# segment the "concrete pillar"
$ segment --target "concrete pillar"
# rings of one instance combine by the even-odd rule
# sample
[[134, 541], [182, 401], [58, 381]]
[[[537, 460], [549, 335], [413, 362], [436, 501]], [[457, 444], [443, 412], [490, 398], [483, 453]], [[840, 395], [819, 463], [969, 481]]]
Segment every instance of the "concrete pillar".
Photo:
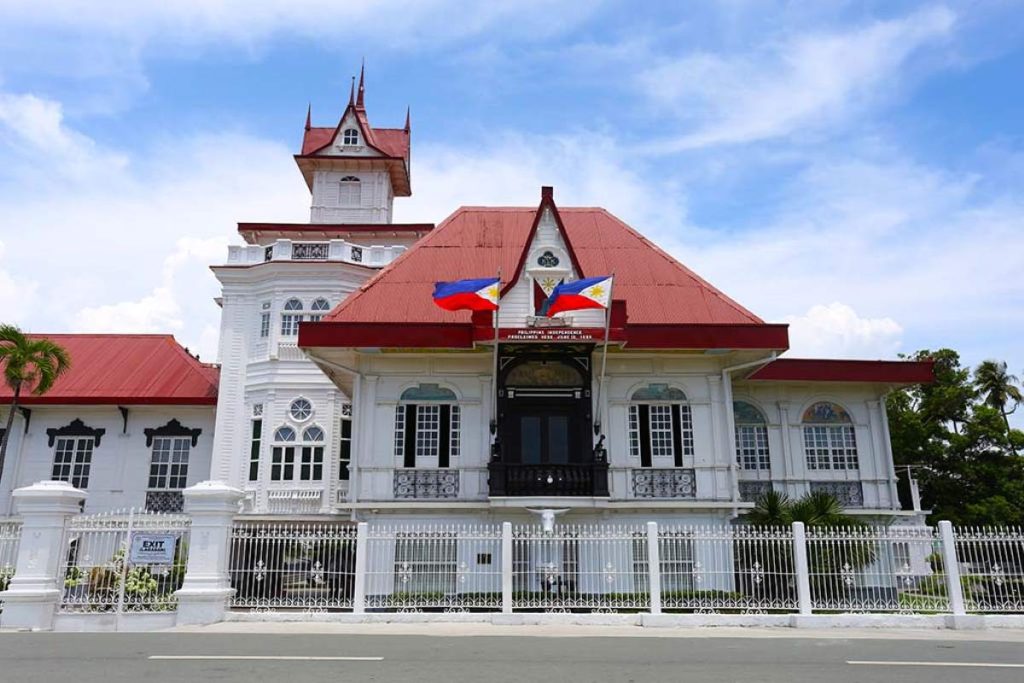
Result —
[[502, 571], [502, 612], [506, 614], [512, 614], [513, 594], [513, 556], [514, 552], [513, 547], [512, 524], [506, 521], [502, 523], [501, 569]]
[[647, 544], [650, 602], [650, 614], [661, 614], [662, 611], [660, 553], [658, 526], [656, 521], [649, 521], [646, 528], [647, 532], [646, 540]]
[[366, 585], [368, 563], [369, 542], [368, 529], [368, 523], [360, 521], [357, 525], [356, 550], [354, 572], [353, 612], [359, 614], [365, 612]]
[[15, 508], [22, 521], [21, 537], [14, 575], [6, 591], [0, 592], [0, 599], [4, 600], [3, 623], [5, 627], [39, 630], [52, 629], [54, 616], [63, 588], [60, 584], [61, 569], [65, 561], [65, 530], [67, 519], [79, 513], [86, 494], [65, 482], [43, 481], [30, 486], [17, 489], [13, 493]]
[[223, 619], [228, 599], [235, 592], [231, 586], [229, 569], [231, 532], [233, 520], [245, 493], [218, 481], [204, 481], [184, 490], [184, 510], [191, 518], [190, 544], [186, 572], [182, 586], [176, 593], [178, 600], [177, 624], [181, 625], [214, 623]]
[[808, 616], [812, 614], [812, 601], [809, 577], [809, 567], [806, 536], [805, 526], [803, 522], [792, 522], [794, 568], [796, 576], [799, 612], [800, 616]]

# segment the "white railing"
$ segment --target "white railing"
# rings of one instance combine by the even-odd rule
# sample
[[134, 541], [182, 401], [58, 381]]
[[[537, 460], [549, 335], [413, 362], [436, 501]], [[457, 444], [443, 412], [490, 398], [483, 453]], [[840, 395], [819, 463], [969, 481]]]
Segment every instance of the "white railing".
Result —
[[235, 521], [231, 535], [230, 577], [235, 593], [230, 602], [231, 607], [262, 611], [293, 609], [321, 611], [351, 607], [354, 587], [356, 535], [356, 527], [350, 524], [336, 523], [300, 523]]
[[724, 610], [741, 610], [746, 612], [795, 611], [798, 607], [797, 585], [794, 565], [792, 528], [781, 527], [722, 526], [659, 526], [659, 568], [662, 606], [665, 611], [714, 612]]
[[950, 607], [947, 580], [942, 563], [937, 561], [941, 554], [940, 539], [932, 527], [892, 527], [807, 528], [807, 558], [812, 605], [817, 610], [886, 612], [948, 611]]
[[512, 609], [545, 609], [553, 611], [610, 611], [616, 609], [639, 610], [650, 605], [649, 572], [646, 549], [646, 527], [642, 525], [565, 525], [548, 532], [540, 526], [523, 526], [514, 528], [512, 542]]
[[21, 532], [21, 522], [14, 520], [0, 521], [0, 591], [6, 590], [13, 575], [16, 563]]
[[365, 585], [365, 609], [414, 612], [426, 609], [451, 612], [500, 609], [502, 605], [502, 525], [489, 524], [473, 525], [412, 525], [403, 526], [369, 526], [366, 533]]
[[[70, 519], [66, 526], [62, 570], [59, 579], [63, 590], [58, 606], [59, 612], [115, 613], [136, 612], [167, 612], [176, 609], [175, 591], [181, 586], [187, 561], [190, 523], [188, 516], [132, 511], [77, 516]], [[132, 542], [141, 541], [141, 535], [172, 541], [171, 562], [153, 564], [132, 558]]]
[[233, 531], [231, 572], [237, 593], [231, 606], [255, 609], [352, 609], [356, 611], [577, 611], [774, 613], [851, 612], [951, 613], [980, 612], [1024, 612], [1023, 582], [1024, 533], [1017, 529], [959, 530], [955, 539], [948, 524], [942, 533], [930, 527], [758, 527], [746, 525], [572, 525], [454, 524], [411, 523], [398, 525], [236, 522]]
[[317, 488], [286, 488], [282, 489], [271, 489], [267, 491], [267, 509], [272, 514], [313, 514], [320, 511], [323, 494], [323, 489]]
[[302, 361], [307, 360], [305, 353], [301, 350], [295, 342], [279, 342], [277, 346], [277, 359], [285, 361]]
[[966, 609], [972, 612], [1024, 612], [1024, 533], [1020, 527], [975, 527], [971, 528], [957, 528], [955, 532], [957, 555]]

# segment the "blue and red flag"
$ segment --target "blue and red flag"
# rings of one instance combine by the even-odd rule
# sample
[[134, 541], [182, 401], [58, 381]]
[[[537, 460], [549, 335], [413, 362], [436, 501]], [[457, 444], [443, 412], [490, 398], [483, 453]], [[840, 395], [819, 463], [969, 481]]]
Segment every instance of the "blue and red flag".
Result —
[[567, 283], [563, 282], [556, 286], [546, 301], [543, 308], [542, 313], [549, 317], [559, 312], [575, 310], [596, 308], [605, 309], [609, 308], [613, 279], [610, 275], [582, 279]]
[[498, 310], [499, 290], [500, 278], [483, 278], [481, 279], [468, 279], [451, 282], [436, 282], [433, 297], [435, 304], [444, 309], [451, 311], [461, 310], [486, 311]]

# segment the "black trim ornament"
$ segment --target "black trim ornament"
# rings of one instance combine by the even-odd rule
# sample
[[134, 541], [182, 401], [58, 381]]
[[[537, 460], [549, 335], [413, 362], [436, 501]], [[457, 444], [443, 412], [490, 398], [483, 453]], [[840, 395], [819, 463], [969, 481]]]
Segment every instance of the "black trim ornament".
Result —
[[192, 447], [196, 447], [202, 430], [201, 428], [189, 428], [185, 427], [176, 419], [171, 419], [167, 424], [157, 428], [147, 428], [143, 430], [146, 440], [146, 447], [152, 447], [152, 442], [154, 437], [190, 437]]
[[68, 425], [58, 428], [48, 428], [46, 431], [48, 438], [48, 447], [53, 447], [56, 439], [59, 437], [75, 437], [90, 436], [94, 438], [97, 448], [100, 444], [101, 438], [105, 433], [105, 428], [94, 428], [88, 427], [80, 418], [74, 418]]

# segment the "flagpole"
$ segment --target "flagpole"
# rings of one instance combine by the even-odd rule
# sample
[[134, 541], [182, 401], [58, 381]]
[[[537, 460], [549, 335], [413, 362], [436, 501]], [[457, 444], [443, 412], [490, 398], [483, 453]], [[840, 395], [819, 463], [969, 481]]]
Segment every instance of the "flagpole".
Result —
[[614, 271], [611, 275], [611, 285], [609, 288], [608, 301], [608, 305], [606, 309], [606, 316], [604, 334], [604, 346], [600, 376], [598, 388], [597, 405], [598, 417], [603, 432], [602, 403], [601, 402], [604, 397], [603, 385], [604, 385], [607, 361], [607, 354], [609, 342], [610, 322], [610, 318], [613, 299], [612, 299], [614, 283]]
[[492, 377], [492, 405], [491, 430], [492, 435], [496, 436], [497, 430], [498, 377], [498, 357], [499, 335], [499, 318], [500, 302], [501, 280], [501, 268], [499, 267], [497, 273], [498, 281], [496, 285], [499, 293], [496, 303], [497, 308], [493, 312], [494, 339]]

